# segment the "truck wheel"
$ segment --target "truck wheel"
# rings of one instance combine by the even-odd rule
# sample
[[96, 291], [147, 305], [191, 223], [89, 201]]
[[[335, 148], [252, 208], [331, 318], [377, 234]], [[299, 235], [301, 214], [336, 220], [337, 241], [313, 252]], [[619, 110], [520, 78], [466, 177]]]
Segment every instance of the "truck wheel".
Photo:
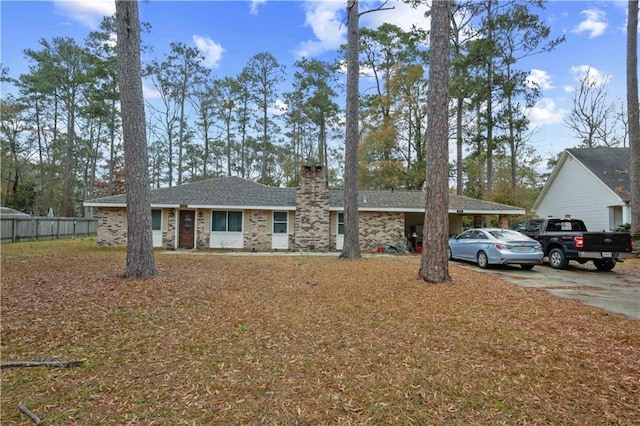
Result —
[[554, 248], [549, 252], [548, 256], [549, 264], [552, 268], [557, 269], [564, 269], [568, 266], [568, 261], [562, 249], [558, 248]]
[[614, 267], [616, 262], [615, 261], [595, 260], [594, 259], [594, 264], [598, 270], [599, 271], [607, 272], [612, 270]]
[[484, 251], [480, 251], [477, 255], [477, 262], [479, 267], [483, 269], [488, 269], [489, 267], [489, 263], [487, 255]]

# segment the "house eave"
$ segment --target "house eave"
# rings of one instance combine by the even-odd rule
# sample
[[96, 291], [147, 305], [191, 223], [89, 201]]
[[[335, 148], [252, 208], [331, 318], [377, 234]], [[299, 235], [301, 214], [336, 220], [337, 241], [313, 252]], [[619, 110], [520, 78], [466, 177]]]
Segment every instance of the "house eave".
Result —
[[[489, 215], [498, 214], [517, 215], [521, 215], [525, 214], [525, 209], [494, 210], [490, 209], [466, 209], [461, 212], [456, 209], [449, 209], [448, 214], [457, 214], [468, 215], [472, 214]], [[426, 208], [393, 208], [371, 207], [364, 207], [358, 206], [358, 212], [383, 212], [406, 213], [424, 213]], [[329, 211], [342, 212], [344, 211], [344, 207], [331, 207]]]
[[263, 210], [286, 211], [294, 211], [296, 210], [295, 206], [284, 206], [262, 205], [210, 205], [192, 204], [188, 204], [187, 208], [201, 209], [234, 210]]

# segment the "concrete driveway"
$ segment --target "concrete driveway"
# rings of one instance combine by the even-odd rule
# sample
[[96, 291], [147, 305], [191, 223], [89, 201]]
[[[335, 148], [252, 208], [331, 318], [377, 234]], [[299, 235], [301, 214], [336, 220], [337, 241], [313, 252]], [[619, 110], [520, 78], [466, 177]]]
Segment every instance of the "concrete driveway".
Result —
[[599, 272], [590, 264], [581, 265], [571, 262], [567, 270], [558, 270], [551, 268], [547, 264], [536, 266], [530, 271], [525, 271], [517, 266], [506, 266], [483, 270], [472, 264], [461, 262], [455, 262], [459, 266], [473, 268], [475, 270], [498, 275], [508, 282], [521, 286], [543, 289], [556, 296], [569, 299], [577, 299], [588, 305], [600, 308], [613, 313], [621, 314], [633, 319], [640, 320], [640, 275], [616, 269], [610, 272]]

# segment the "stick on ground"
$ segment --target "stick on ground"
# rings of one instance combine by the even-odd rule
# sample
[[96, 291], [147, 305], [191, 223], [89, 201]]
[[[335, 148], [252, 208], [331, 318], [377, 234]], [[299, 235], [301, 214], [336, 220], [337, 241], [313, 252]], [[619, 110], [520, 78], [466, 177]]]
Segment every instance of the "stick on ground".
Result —
[[22, 403], [20, 403], [18, 407], [25, 414], [37, 425], [41, 425], [41, 419], [34, 413]]
[[73, 360], [69, 361], [13, 361], [0, 363], [0, 368], [13, 367], [34, 367], [39, 366], [62, 367], [68, 367], [78, 365], [83, 363], [83, 360]]

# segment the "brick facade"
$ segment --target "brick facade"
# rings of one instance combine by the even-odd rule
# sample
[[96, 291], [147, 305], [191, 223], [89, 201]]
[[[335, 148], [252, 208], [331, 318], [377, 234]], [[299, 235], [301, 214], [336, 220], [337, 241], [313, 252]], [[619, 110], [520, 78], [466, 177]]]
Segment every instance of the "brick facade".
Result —
[[301, 182], [296, 192], [296, 210], [294, 228], [295, 239], [294, 250], [313, 250], [328, 251], [330, 247], [330, 192], [327, 185], [326, 170], [321, 166], [303, 166]]
[[271, 249], [271, 230], [269, 216], [273, 212], [262, 210], [244, 211], [249, 216], [248, 220], [249, 228], [244, 233], [244, 247], [250, 249], [260, 251], [267, 251]]
[[109, 247], [126, 246], [127, 242], [127, 225], [126, 208], [103, 208], [98, 209], [96, 216], [98, 225], [97, 238], [97, 245], [101, 247]]
[[[289, 213], [289, 250], [312, 250], [321, 251], [336, 250], [337, 228], [337, 213], [330, 214], [330, 191], [327, 185], [326, 170], [320, 166], [305, 166], [302, 170], [302, 180], [296, 192], [296, 211]], [[378, 246], [397, 246], [402, 247], [405, 224], [405, 214], [400, 212], [361, 212], [359, 225], [361, 248], [366, 251], [375, 251]], [[99, 207], [96, 216], [98, 222], [97, 245], [103, 247], [126, 246], [127, 232], [127, 224], [126, 209], [122, 207]], [[244, 210], [244, 249], [248, 250], [271, 251], [273, 210]], [[179, 209], [165, 208], [162, 212], [162, 247], [166, 249], [174, 249], [176, 244]], [[211, 211], [206, 209], [198, 209], [196, 215], [196, 235], [195, 244], [197, 249], [207, 249], [210, 245], [210, 235]]]
[[359, 215], [359, 238], [362, 251], [375, 251], [379, 246], [386, 247], [392, 246], [402, 250], [405, 243], [405, 217], [404, 213], [398, 212], [361, 212]]

